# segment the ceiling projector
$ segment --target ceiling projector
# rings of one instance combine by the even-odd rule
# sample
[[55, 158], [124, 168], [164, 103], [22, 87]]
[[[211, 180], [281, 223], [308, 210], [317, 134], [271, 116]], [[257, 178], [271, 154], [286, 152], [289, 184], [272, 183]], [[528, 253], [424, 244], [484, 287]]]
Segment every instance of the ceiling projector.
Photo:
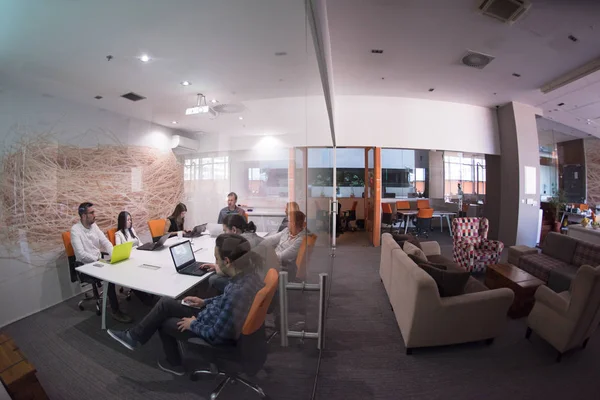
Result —
[[208, 113], [209, 111], [209, 107], [207, 104], [205, 96], [199, 93], [196, 106], [190, 108], [186, 108], [185, 115], [193, 115], [197, 114]]

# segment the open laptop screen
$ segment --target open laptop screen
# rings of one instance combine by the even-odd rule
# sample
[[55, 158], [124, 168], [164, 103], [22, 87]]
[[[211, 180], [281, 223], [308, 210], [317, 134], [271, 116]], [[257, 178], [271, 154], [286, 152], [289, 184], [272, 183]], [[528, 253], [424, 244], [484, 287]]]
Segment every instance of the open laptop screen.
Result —
[[176, 268], [178, 270], [186, 266], [192, 262], [195, 262], [195, 259], [192, 247], [190, 241], [185, 241], [178, 244], [174, 245], [169, 248]]

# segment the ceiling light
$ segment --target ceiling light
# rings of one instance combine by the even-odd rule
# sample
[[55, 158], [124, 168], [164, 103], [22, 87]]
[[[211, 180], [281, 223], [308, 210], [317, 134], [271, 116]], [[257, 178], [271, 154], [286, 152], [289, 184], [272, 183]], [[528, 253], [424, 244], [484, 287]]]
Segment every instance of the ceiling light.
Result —
[[283, 51], [279, 51], [281, 52], [275, 52], [275, 56], [283, 56], [287, 55], [287, 52]]
[[566, 103], [562, 102], [558, 104], [558, 106], [562, 106]]
[[432, 92], [436, 89], [432, 88], [431, 88], [427, 91]]
[[150, 61], [150, 59], [149, 55], [145, 54], [142, 54], [139, 58], [140, 61], [146, 63]]
[[191, 84], [191, 82], [187, 81], [183, 81], [182, 80], [181, 85], [186, 86], [190, 86]]
[[521, 75], [517, 73], [512, 73], [512, 76], [517, 77], [521, 77]]
[[102, 96], [98, 95], [94, 97], [95, 99], [99, 100], [103, 98]]
[[217, 101], [216, 99], [212, 99], [211, 102], [212, 103], [214, 104], [218, 102]]
[[570, 35], [569, 34], [568, 39], [574, 42], [577, 42], [578, 40], [578, 38], [572, 35]]
[[172, 124], [177, 124], [178, 122], [174, 120], [173, 122], [172, 120]]
[[381, 49], [372, 49], [371, 52], [373, 54], [383, 54], [383, 50]]
[[243, 120], [243, 117], [241, 116], [240, 115], [239, 120]]

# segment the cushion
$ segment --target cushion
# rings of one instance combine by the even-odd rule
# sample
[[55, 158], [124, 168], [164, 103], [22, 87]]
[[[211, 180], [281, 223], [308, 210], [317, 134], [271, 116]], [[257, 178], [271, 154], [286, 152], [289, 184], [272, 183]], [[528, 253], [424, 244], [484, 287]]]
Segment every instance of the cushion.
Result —
[[554, 269], [550, 271], [548, 279], [547, 286], [555, 292], [558, 293], [569, 290], [571, 285], [572, 280], [574, 279], [579, 268], [574, 266], [568, 266]]
[[435, 281], [439, 291], [440, 297], [447, 297], [460, 295], [464, 293], [465, 286], [470, 277], [470, 273], [466, 271], [459, 272], [459, 271], [442, 270], [423, 263], [418, 266], [428, 273]]
[[576, 247], [571, 264], [576, 265], [574, 266], [589, 265], [595, 267], [600, 265], [600, 246], [585, 242], [579, 241]]
[[401, 248], [403, 248], [404, 242], [407, 241], [411, 243], [420, 249], [422, 249], [419, 239], [412, 235], [406, 234], [401, 234], [393, 233], [392, 236], [393, 238]]
[[428, 260], [423, 251], [411, 243], [407, 241], [405, 241], [403, 246], [403, 250], [408, 256], [412, 255], [416, 257], [423, 262], [427, 262]]
[[578, 241], [571, 237], [554, 232], [550, 232], [545, 238], [542, 248], [542, 253], [548, 256], [564, 262], [570, 264], [573, 258]]
[[442, 265], [446, 267], [446, 269], [450, 270], [459, 271], [465, 271], [465, 269], [460, 266], [460, 265], [445, 257], [441, 255], [431, 255], [426, 257], [428, 258], [427, 259], [430, 263]]
[[446, 270], [447, 269], [445, 265], [428, 261], [426, 262], [421, 259], [413, 254], [408, 254], [409, 258], [416, 264], [420, 266], [422, 265], [420, 264], [425, 264], [431, 267], [437, 268], [442, 270]]
[[523, 270], [537, 277], [545, 282], [548, 282], [549, 272], [552, 270], [558, 268], [564, 268], [570, 266], [567, 263], [544, 254], [529, 254], [520, 257], [518, 267]]

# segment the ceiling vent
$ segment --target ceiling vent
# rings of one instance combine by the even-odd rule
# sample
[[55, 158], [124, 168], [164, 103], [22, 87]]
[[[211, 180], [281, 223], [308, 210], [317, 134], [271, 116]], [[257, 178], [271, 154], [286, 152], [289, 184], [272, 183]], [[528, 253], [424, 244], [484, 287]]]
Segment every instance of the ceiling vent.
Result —
[[478, 9], [485, 15], [499, 20], [508, 24], [512, 24], [522, 17], [531, 6], [530, 0], [483, 0]]
[[462, 57], [461, 61], [464, 65], [478, 69], [482, 69], [490, 63], [495, 57], [481, 53], [472, 51], [467, 49], [467, 53]]
[[138, 101], [145, 99], [147, 98], [133, 92], [128, 92], [130, 93], [123, 94], [121, 97], [135, 102]]

